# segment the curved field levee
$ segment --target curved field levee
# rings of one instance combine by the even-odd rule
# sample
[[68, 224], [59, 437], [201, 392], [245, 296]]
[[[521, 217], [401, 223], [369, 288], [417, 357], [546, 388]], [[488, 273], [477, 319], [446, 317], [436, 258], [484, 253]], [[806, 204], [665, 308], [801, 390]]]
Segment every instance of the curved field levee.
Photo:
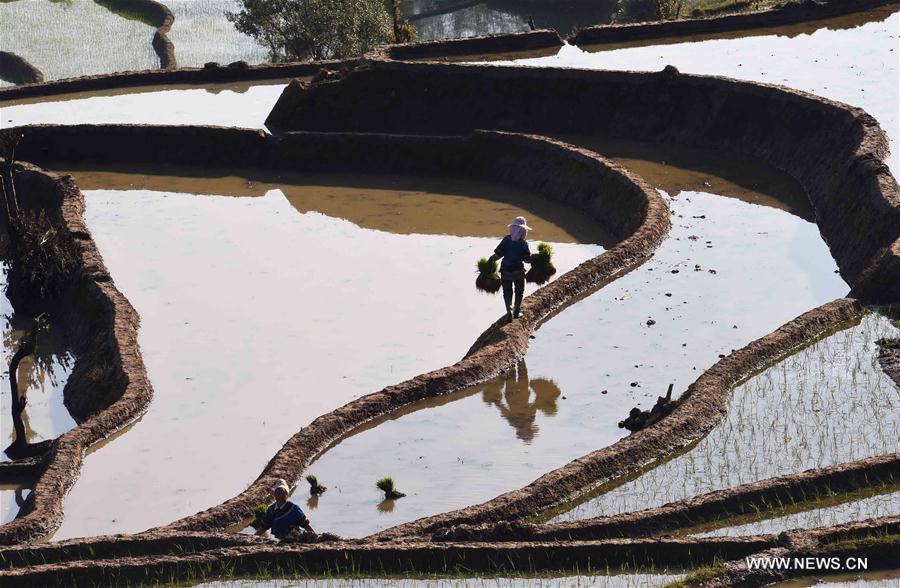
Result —
[[160, 60], [160, 68], [165, 69], [173, 69], [177, 67], [174, 46], [167, 35], [174, 21], [174, 16], [169, 8], [163, 4], [154, 0], [103, 0], [99, 3], [116, 12], [135, 13], [157, 28], [152, 41], [152, 45]]
[[[56, 439], [42, 460], [29, 460], [17, 474], [37, 474], [33, 489], [34, 502], [32, 512], [0, 527], [0, 546], [35, 540], [59, 526], [63, 516], [62, 498], [77, 479], [86, 449], [137, 419], [148, 408], [152, 394], [137, 341], [138, 318], [135, 311], [114, 284], [83, 220], [84, 202], [82, 195], [69, 176], [59, 176], [29, 165], [18, 165], [15, 177], [21, 207], [46, 213], [60, 236], [75, 253], [75, 275], [57, 301], [40, 308], [53, 314], [55, 323], [64, 330], [77, 361], [64, 389], [65, 403], [79, 425]], [[34, 308], [39, 303], [32, 293], [21, 291], [10, 284], [9, 296], [14, 306]]]
[[900, 452], [750, 483], [670, 503], [660, 507], [608, 516], [546, 524], [504, 524], [477, 526], [465, 525], [450, 529], [435, 539], [451, 541], [507, 541], [598, 540], [607, 538], [658, 536], [693, 527], [713, 525], [717, 526], [743, 518], [757, 517], [762, 513], [773, 510], [773, 505], [814, 508], [822, 498], [863, 489], [875, 489], [877, 493], [893, 491], [900, 482]]
[[872, 117], [860, 109], [790, 89], [717, 77], [683, 75], [671, 66], [659, 73], [643, 73], [470, 65], [373, 62], [352, 71], [340, 81], [288, 85], [266, 122], [269, 128], [281, 130], [429, 133], [461, 133], [480, 128], [551, 135], [567, 133], [723, 150], [763, 162], [790, 175], [803, 186], [815, 210], [817, 224], [854, 296], [869, 302], [887, 303], [900, 300], [900, 189], [884, 162], [889, 150], [887, 137]]
[[[144, 539], [139, 546], [143, 551], [129, 556], [130, 538], [108, 537], [98, 538], [99, 555], [72, 562], [59, 559], [71, 545], [45, 548], [38, 546], [1, 550], [0, 554], [10, 562], [26, 562], [30, 564], [0, 571], [5, 586], [43, 586], [91, 584], [154, 584], [162, 582], [207, 580], [219, 576], [274, 576], [417, 574], [445, 575], [522, 574], [551, 571], [560, 573], [618, 569], [626, 570], [662, 566], [707, 565], [725, 560], [741, 560], [748, 555], [789, 552], [806, 557], [856, 539], [863, 547], [852, 555], [868, 556], [871, 570], [895, 565], [900, 517], [893, 516], [836, 526], [774, 534], [737, 537], [667, 537], [611, 539], [596, 541], [434, 543], [426, 541], [390, 542], [330, 542], [313, 545], [274, 545], [260, 541], [235, 540], [231, 545], [215, 534], [200, 534]], [[202, 543], [221, 547], [204, 550]], [[193, 544], [199, 551], [184, 551]], [[47, 562], [40, 560], [47, 551]]]
[[863, 310], [858, 301], [846, 298], [833, 301], [801, 315], [770, 334], [725, 357], [704, 373], [682, 394], [674, 411], [654, 426], [644, 429], [542, 476], [524, 488], [507, 493], [485, 503], [399, 525], [374, 535], [377, 540], [399, 539], [410, 536], [427, 536], [462, 524], [476, 525], [533, 516], [595, 486], [615, 481], [689, 445], [713, 429], [724, 417], [733, 387], [765, 366], [789, 354], [809, 340], [835, 328], [859, 315]]
[[[337, 70], [355, 65], [357, 59], [248, 65], [238, 62], [229, 65], [205, 68], [177, 68], [173, 49], [165, 33], [171, 28], [171, 14], [166, 7], [152, 0], [107, 0], [112, 4], [144, 14], [158, 29], [152, 41], [164, 69], [108, 73], [0, 89], [0, 101], [85, 91], [164, 84], [195, 84], [245, 81], [293, 76], [313, 75], [322, 69]], [[839, 15], [863, 12], [874, 7], [897, 4], [897, 0], [833, 0], [827, 3], [807, 2], [802, 5], [741, 15], [729, 15], [693, 20], [590, 27], [565, 41], [576, 45], [636, 41], [651, 39], [687, 37], [703, 32], [709, 33], [755, 29], [807, 21], [816, 21]], [[524, 57], [527, 51], [533, 56], [538, 52], [542, 54], [562, 46], [562, 41], [556, 31], [539, 30], [522, 33], [515, 33], [379, 46], [367, 58], [401, 60], [451, 59], [472, 55], [474, 60], [502, 59], [517, 53]]]
[[690, 36], [694, 35], [724, 33], [787, 25], [845, 15], [883, 6], [898, 4], [897, 0], [829, 0], [825, 2], [802, 0], [798, 2], [787, 2], [770, 9], [745, 13], [679, 20], [584, 27], [566, 41], [577, 46], [608, 44]]
[[[507, 368], [525, 352], [531, 331], [546, 317], [580, 295], [646, 260], [669, 232], [669, 209], [659, 195], [639, 178], [592, 153], [550, 139], [496, 132], [478, 132], [466, 137], [444, 137], [294, 133], [275, 138], [256, 131], [208, 127], [86, 126], [68, 127], [21, 127], [24, 137], [17, 154], [30, 161], [78, 163], [150, 163], [209, 164], [325, 171], [414, 172], [419, 174], [462, 175], [511, 184], [577, 208], [594, 217], [620, 244], [584, 263], [525, 299], [521, 319], [511, 323], [501, 320], [485, 332], [463, 360], [449, 367], [432, 372], [364, 397], [319, 418], [288, 441], [248, 490], [221, 506], [172, 525], [173, 529], [220, 529], [242, 520], [252, 505], [264, 500], [275, 478], [296, 479], [312, 459], [332, 441], [362, 423], [404, 405], [480, 383]], [[81, 462], [50, 460], [51, 466], [66, 467], [76, 477]], [[101, 404], [104, 398], [85, 396], [81, 402]], [[62, 493], [57, 493], [55, 508], [61, 513]]]
[[26, 59], [14, 53], [4, 51], [0, 51], [0, 79], [8, 81], [14, 84], [24, 84], [41, 83], [45, 80], [42, 72], [34, 66]]

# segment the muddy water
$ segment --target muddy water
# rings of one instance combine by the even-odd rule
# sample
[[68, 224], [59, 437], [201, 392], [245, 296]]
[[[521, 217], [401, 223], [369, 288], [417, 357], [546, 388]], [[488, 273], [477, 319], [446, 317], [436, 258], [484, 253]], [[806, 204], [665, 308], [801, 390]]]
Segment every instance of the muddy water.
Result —
[[900, 395], [897, 388], [878, 366], [875, 340], [887, 336], [896, 336], [897, 330], [880, 314], [868, 314], [859, 323], [818, 341], [762, 372], [736, 388], [725, 421], [689, 451], [600, 496], [577, 506], [555, 520], [569, 520], [621, 513], [658, 506], [676, 500], [772, 477], [894, 452], [900, 448]]
[[15, 0], [0, 2], [0, 50], [11, 51], [25, 58], [42, 72], [47, 80], [119, 71], [159, 68], [159, 59], [151, 44], [156, 29], [146, 23], [122, 17], [92, 0], [49, 1], [45, 0]]
[[334, 578], [310, 580], [311, 579], [235, 580], [210, 582], [197, 585], [206, 588], [268, 587], [273, 588], [300, 587], [333, 588], [385, 588], [389, 587], [404, 588], [545, 588], [597, 587], [602, 588], [644, 588], [654, 586], [662, 586], [681, 580], [684, 576], [671, 572], [662, 572], [653, 574], [627, 573], [604, 575], [587, 575], [556, 577], [517, 577], [422, 579], [393, 577], [389, 578], [372, 578], [350, 579]]
[[252, 64], [267, 62], [268, 51], [250, 37], [238, 32], [226, 17], [226, 12], [238, 12], [242, 4], [239, 0], [167, 0], [166, 4], [173, 13], [175, 20], [168, 36], [174, 45], [176, 57], [179, 67], [199, 67], [208, 62], [218, 62], [224, 64], [242, 60]]
[[[430, 402], [345, 439], [309, 468], [330, 489], [313, 505], [307, 504], [305, 483], [297, 493], [298, 502], [308, 505], [314, 525], [345, 535], [360, 536], [406, 521], [488, 500], [503, 492], [523, 486], [549, 470], [615, 441], [624, 435], [617, 424], [634, 404], [647, 409], [672, 382], [678, 394], [723, 354], [765, 334], [804, 311], [846, 293], [847, 287], [834, 272], [834, 264], [814, 225], [784, 211], [703, 192], [683, 191], [672, 199], [673, 233], [649, 262], [563, 312], [541, 327], [522, 364], [511, 375], [456, 395], [454, 403]], [[390, 474], [408, 497], [383, 504], [374, 480]], [[707, 175], [709, 185], [726, 185], [725, 180]]]
[[[772, 533], [776, 534], [793, 529], [807, 529], [824, 526], [831, 526], [874, 518], [900, 514], [900, 493], [894, 493], [870, 495], [856, 500], [843, 501], [844, 496], [837, 496], [843, 502], [828, 506], [827, 502], [834, 502], [834, 497], [822, 500], [822, 507], [772, 518], [721, 528], [711, 531], [697, 534], [701, 536], [741, 536]], [[808, 506], [800, 503], [800, 507]]]
[[753, 36], [725, 39], [679, 42], [591, 52], [572, 46], [564, 46], [556, 56], [510, 62], [523, 65], [656, 71], [672, 64], [685, 73], [720, 75], [787, 86], [863, 108], [877, 119], [891, 139], [893, 147], [889, 166], [896, 176], [900, 170], [900, 150], [896, 146], [900, 137], [900, 89], [898, 85], [898, 39], [900, 35], [900, 15], [888, 8], [835, 20], [832, 28], [819, 28], [817, 23], [768, 30], [766, 35], [757, 30]]
[[[548, 210], [544, 219], [530, 208], [531, 198], [492, 185], [424, 182], [375, 177], [368, 188], [363, 178], [308, 178], [304, 187], [259, 183], [258, 179], [175, 180], [171, 186], [200, 194], [148, 189], [146, 177], [112, 178], [76, 172], [76, 180], [87, 187], [132, 185], [132, 190], [86, 190], [88, 223], [117, 284], [142, 316], [140, 343], [156, 395], [149, 411], [138, 425], [86, 458], [83, 474], [66, 501], [66, 519], [56, 538], [102, 533], [139, 531], [202, 510], [242, 491], [291, 435], [316, 417], [355, 398], [416, 375], [457, 361], [482, 330], [501, 315], [501, 299], [474, 291], [474, 261], [491, 253], [509, 219], [525, 213], [537, 234], [559, 240], [555, 245], [561, 272], [603, 251], [600, 246], [576, 244], [578, 228], [568, 231], [565, 212]], [[445, 198], [488, 219], [495, 226], [456, 227], [437, 216], [454, 217], [450, 205], [432, 201]], [[438, 233], [455, 229], [466, 237]], [[522, 196], [525, 208], [510, 203]], [[465, 223], [470, 211], [455, 216]], [[499, 202], [484, 198], [502, 193]], [[258, 197], [222, 197], [252, 193]], [[405, 217], [411, 226], [396, 224]]]
[[31, 124], [173, 124], [213, 125], [262, 128], [265, 119], [286, 85], [282, 79], [266, 82], [206, 85], [186, 88], [175, 86], [81, 93], [58, 97], [5, 102], [0, 111], [0, 128]]

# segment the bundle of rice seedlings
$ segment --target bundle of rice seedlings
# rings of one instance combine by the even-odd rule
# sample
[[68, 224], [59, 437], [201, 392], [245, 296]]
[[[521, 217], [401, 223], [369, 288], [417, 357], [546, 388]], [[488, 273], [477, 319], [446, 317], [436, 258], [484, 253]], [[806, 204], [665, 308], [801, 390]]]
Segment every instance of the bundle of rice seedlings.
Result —
[[325, 492], [327, 488], [319, 483], [315, 475], [310, 474], [305, 477], [310, 486], [310, 496], [316, 496], [320, 495]]
[[258, 504], [252, 508], [252, 513], [254, 520], [250, 525], [257, 529], [263, 526], [264, 517], [268, 507], [264, 504]]
[[526, 281], [530, 283], [543, 284], [547, 282], [556, 272], [556, 268], [552, 265], [552, 247], [547, 242], [539, 242], [537, 249], [537, 253], [531, 255], [531, 267], [526, 274]]
[[480, 291], [488, 293], [495, 293], [499, 291], [501, 287], [501, 279], [498, 272], [498, 266], [497, 262], [482, 257], [477, 263], [478, 275], [476, 282], [476, 288]]
[[384, 492], [386, 501], [400, 498], [405, 496], [405, 494], [397, 490], [394, 482], [391, 477], [384, 477], [376, 481], [376, 487]]

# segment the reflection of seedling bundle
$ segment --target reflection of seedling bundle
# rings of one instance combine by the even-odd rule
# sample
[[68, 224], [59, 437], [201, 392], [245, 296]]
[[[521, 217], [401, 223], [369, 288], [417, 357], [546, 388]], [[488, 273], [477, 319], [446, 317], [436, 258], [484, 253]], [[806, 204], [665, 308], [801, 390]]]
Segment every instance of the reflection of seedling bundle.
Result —
[[556, 272], [556, 268], [552, 265], [552, 248], [547, 242], [539, 242], [537, 249], [537, 253], [531, 255], [531, 267], [526, 274], [526, 280], [531, 283], [542, 284], [546, 283]]
[[253, 527], [258, 529], [264, 526], [264, 518], [268, 507], [264, 504], [258, 504], [252, 508], [252, 512], [254, 520], [251, 524]]
[[310, 486], [310, 496], [316, 496], [320, 495], [325, 492], [327, 488], [319, 483], [315, 475], [310, 474], [305, 477]]
[[378, 480], [376, 483], [377, 488], [384, 492], [386, 501], [400, 498], [406, 495], [395, 488], [395, 483], [391, 477], [385, 477]]
[[497, 262], [482, 257], [477, 263], [478, 273], [479, 274], [476, 280], [476, 288], [480, 291], [491, 293], [496, 293], [501, 287], [501, 280], [498, 271], [498, 266]]

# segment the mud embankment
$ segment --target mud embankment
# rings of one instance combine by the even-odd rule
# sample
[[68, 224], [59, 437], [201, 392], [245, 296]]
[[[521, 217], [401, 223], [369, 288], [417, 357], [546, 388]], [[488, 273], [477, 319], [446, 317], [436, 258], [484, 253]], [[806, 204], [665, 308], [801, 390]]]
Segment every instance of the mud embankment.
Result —
[[[4, 586], [46, 586], [92, 584], [109, 585], [208, 580], [218, 577], [252, 576], [281, 577], [323, 575], [330, 577], [395, 574], [468, 575], [517, 575], [539, 572], [606, 574], [610, 571], [709, 565], [718, 561], [742, 560], [745, 556], [786, 553], [802, 556], [818, 555], [824, 549], [841, 549], [844, 554], [868, 556], [871, 570], [895, 565], [900, 518], [895, 516], [838, 526], [767, 535], [739, 537], [663, 537], [596, 541], [439, 543], [414, 541], [385, 543], [371, 542], [331, 542], [312, 545], [252, 544], [229, 546], [219, 537], [207, 535], [209, 543], [221, 543], [222, 547], [193, 552], [183, 552], [185, 538], [173, 539], [168, 554], [159, 554], [166, 544], [166, 538], [144, 536], [142, 543], [134, 544], [135, 538], [99, 538], [100, 555], [75, 561], [56, 561], [53, 555], [62, 553], [58, 547], [29, 546], [0, 552], [28, 565], [0, 570]], [[107, 545], [121, 540], [137, 548], [132, 556], [120, 556], [105, 549]], [[46, 563], [41, 560], [45, 551], [50, 555]], [[199, 542], [202, 533], [192, 539]]]
[[43, 73], [24, 58], [14, 53], [4, 51], [0, 51], [0, 78], [14, 84], [23, 84], [42, 83], [44, 79]]
[[429, 133], [461, 134], [481, 127], [521, 133], [593, 135], [605, 139], [623, 139], [726, 151], [763, 162], [788, 174], [804, 188], [815, 211], [816, 222], [854, 296], [868, 303], [900, 301], [900, 191], [884, 160], [888, 153], [888, 139], [875, 120], [863, 110], [790, 89], [724, 78], [681, 74], [671, 66], [656, 74], [547, 68], [507, 68], [473, 65], [373, 62], [350, 72], [341, 81], [325, 81], [306, 86], [296, 83], [287, 87], [266, 122], [271, 129], [355, 132]]
[[481, 383], [512, 365], [526, 350], [530, 334], [544, 318], [582, 294], [646, 260], [666, 236], [670, 225], [668, 207], [657, 193], [642, 180], [596, 154], [546, 138], [495, 132], [479, 132], [463, 137], [291, 133], [275, 138], [256, 131], [205, 127], [83, 126], [22, 127], [25, 136], [19, 148], [20, 157], [32, 161], [78, 163], [177, 163], [182, 165], [251, 166], [297, 171], [403, 173], [476, 178], [515, 186], [584, 211], [620, 242], [607, 251], [563, 275], [523, 300], [521, 319], [509, 323], [504, 318], [488, 329], [460, 362], [370, 394], [320, 417], [292, 437], [247, 491], [217, 507], [170, 525], [169, 530], [219, 530], [246, 518], [252, 506], [265, 500], [275, 478], [297, 479], [310, 462], [333, 441], [361, 424], [404, 405]]
[[[65, 405], [79, 425], [57, 438], [46, 455], [37, 463], [21, 464], [29, 474], [39, 474], [33, 486], [34, 506], [32, 512], [0, 527], [0, 546], [32, 541], [56, 529], [62, 521], [64, 496], [78, 477], [85, 452], [90, 446], [132, 422], [148, 408], [152, 393], [137, 342], [138, 317], [128, 302], [116, 288], [83, 220], [84, 199], [70, 176], [59, 176], [26, 164], [20, 166], [15, 177], [20, 206], [24, 209], [39, 210], [46, 214], [58, 231], [57, 238], [68, 242], [76, 258], [74, 279], [69, 281], [61, 295], [42, 309], [51, 313], [55, 325], [62, 329], [76, 360], [63, 392]], [[15, 309], [43, 304], [32, 293], [20, 291], [11, 282], [8, 294]]]
[[733, 387], [739, 382], [790, 353], [808, 341], [858, 316], [863, 310], [858, 301], [851, 299], [838, 299], [801, 315], [770, 334], [725, 357], [705, 372], [682, 394], [674, 411], [655, 425], [627, 436], [611, 445], [588, 454], [542, 476], [524, 488], [501, 495], [485, 503], [421, 519], [385, 530], [372, 536], [378, 540], [393, 540], [413, 536], [429, 536], [462, 524], [473, 525], [515, 520], [536, 515], [594, 487], [617, 480], [687, 446], [703, 436], [718, 424], [725, 415]]
[[154, 0], [101, 0], [100, 4], [115, 12], [135, 13], [143, 19], [157, 28], [152, 41], [152, 45], [160, 60], [160, 68], [165, 69], [173, 69], [177, 67], [174, 45], [167, 36], [175, 19], [173, 14], [168, 7]]
[[493, 54], [502, 54], [533, 52], [543, 50], [549, 55], [565, 43], [555, 30], [544, 29], [518, 33], [491, 35], [453, 39], [415, 42], [406, 44], [386, 45], [380, 47], [368, 57], [396, 60], [420, 60], [450, 58], [462, 56], [477, 56], [488, 59]]
[[787, 2], [770, 9], [744, 13], [678, 20], [614, 25], [600, 25], [583, 28], [566, 41], [578, 46], [591, 46], [648, 40], [684, 37], [696, 35], [722, 33], [774, 27], [841, 16], [883, 6], [900, 5], [897, 0], [802, 0], [798, 2]]
[[323, 70], [337, 70], [354, 66], [359, 60], [327, 61], [249, 65], [243, 62], [199, 68], [181, 68], [169, 70], [156, 69], [95, 75], [57, 80], [36, 84], [0, 88], [0, 102], [29, 98], [59, 95], [63, 94], [135, 87], [177, 84], [188, 87], [198, 85], [312, 76]]
[[438, 539], [452, 541], [508, 541], [599, 540], [608, 538], [658, 536], [677, 530], [727, 521], [733, 525], [736, 518], [751, 516], [756, 519], [773, 508], [773, 504], [797, 507], [809, 502], [809, 508], [817, 508], [821, 499], [861, 489], [873, 488], [890, 492], [900, 481], [900, 453], [896, 453], [778, 477], [733, 487], [670, 503], [660, 507], [616, 515], [557, 523], [541, 524], [509, 523], [483, 526], [461, 525], [442, 534]]

